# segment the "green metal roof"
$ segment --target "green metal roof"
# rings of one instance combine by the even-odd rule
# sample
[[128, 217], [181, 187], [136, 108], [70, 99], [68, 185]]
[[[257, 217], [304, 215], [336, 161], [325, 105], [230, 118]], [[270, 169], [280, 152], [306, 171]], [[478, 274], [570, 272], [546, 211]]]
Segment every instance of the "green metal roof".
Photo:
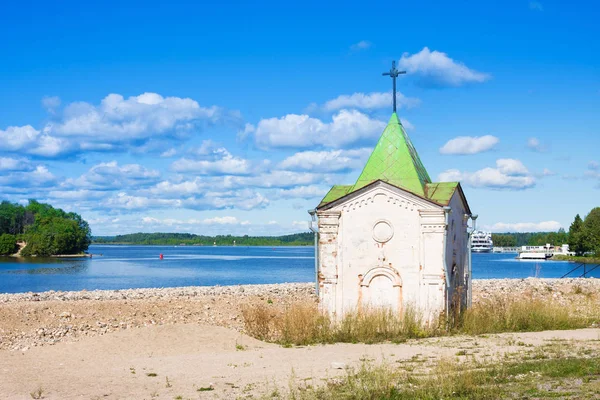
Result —
[[458, 182], [446, 183], [432, 183], [430, 178], [416, 151], [399, 120], [397, 114], [393, 113], [383, 133], [368, 160], [362, 172], [354, 185], [343, 186], [339, 185], [333, 186], [320, 203], [318, 207], [331, 203], [376, 181], [383, 181], [441, 205], [447, 205], [458, 185]]
[[456, 189], [459, 184], [458, 182], [441, 182], [437, 183], [430, 183], [426, 185], [426, 197], [431, 200], [439, 204], [444, 205], [448, 205], [449, 202]]
[[325, 196], [321, 202], [319, 206], [329, 203], [347, 195], [353, 187], [353, 185], [334, 185], [330, 190]]

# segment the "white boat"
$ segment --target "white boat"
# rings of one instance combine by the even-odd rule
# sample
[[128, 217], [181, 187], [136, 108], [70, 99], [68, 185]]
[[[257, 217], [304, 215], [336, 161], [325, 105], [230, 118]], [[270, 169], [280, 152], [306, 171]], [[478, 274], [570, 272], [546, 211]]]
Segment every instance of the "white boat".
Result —
[[554, 247], [549, 244], [544, 245], [546, 246], [522, 246], [518, 254], [517, 259], [524, 260], [545, 260], [553, 256]]
[[478, 231], [474, 231], [471, 236], [471, 251], [478, 253], [487, 253], [492, 251], [493, 247], [492, 234], [489, 232]]
[[520, 252], [517, 257], [517, 259], [522, 260], [545, 260], [553, 256], [552, 255], [551, 253], [539, 252]]

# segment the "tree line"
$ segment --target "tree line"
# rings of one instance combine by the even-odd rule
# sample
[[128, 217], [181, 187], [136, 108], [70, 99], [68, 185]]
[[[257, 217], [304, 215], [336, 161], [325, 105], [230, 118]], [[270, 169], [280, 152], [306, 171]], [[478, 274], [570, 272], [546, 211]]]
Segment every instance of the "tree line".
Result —
[[199, 235], [187, 233], [138, 233], [119, 235], [112, 237], [93, 237], [93, 243], [98, 244], [126, 244], [149, 245], [209, 245], [230, 246], [234, 244], [241, 246], [305, 246], [314, 244], [314, 237], [311, 232], [302, 233], [279, 236], [250, 236], [246, 235], [242, 236], [222, 235], [215, 236]]
[[87, 250], [91, 240], [91, 231], [87, 222], [78, 214], [71, 212], [66, 212], [61, 209], [55, 208], [48, 204], [41, 203], [35, 200], [30, 200], [26, 206], [6, 201], [0, 202], [0, 255], [8, 255], [16, 253], [19, 248], [17, 242], [21, 241], [27, 243], [21, 252], [21, 256], [48, 256], [60, 254], [77, 254]]
[[536, 232], [514, 233], [504, 233], [492, 234], [492, 239], [494, 246], [505, 247], [537, 246], [543, 246], [547, 244], [550, 244], [554, 246], [559, 246], [568, 243], [569, 234], [562, 228], [555, 232]]

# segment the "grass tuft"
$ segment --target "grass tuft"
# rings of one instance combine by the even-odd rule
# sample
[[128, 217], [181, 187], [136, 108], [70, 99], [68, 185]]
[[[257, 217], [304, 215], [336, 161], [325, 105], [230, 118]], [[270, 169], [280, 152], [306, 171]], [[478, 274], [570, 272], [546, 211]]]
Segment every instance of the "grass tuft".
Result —
[[37, 389], [30, 393], [30, 395], [32, 398], [33, 399], [43, 399], [44, 397], [44, 390], [40, 385]]
[[507, 301], [499, 299], [488, 299], [477, 304], [464, 312], [458, 327], [458, 333], [476, 334], [511, 332], [527, 332], [549, 330], [556, 330], [575, 329], [588, 327], [593, 323], [593, 318], [583, 317], [573, 310], [555, 303], [538, 300], [523, 300]]
[[331, 320], [329, 316], [319, 311], [315, 303], [294, 303], [281, 310], [262, 304], [255, 304], [243, 307], [242, 312], [246, 331], [249, 335], [261, 340], [275, 342], [288, 347], [292, 345], [308, 345], [317, 343], [354, 342], [373, 343], [390, 340], [396, 342], [402, 342], [412, 338], [428, 337], [441, 332], [439, 328], [435, 327], [424, 328], [420, 315], [412, 309], [405, 310], [404, 316], [400, 316], [387, 309], [375, 310], [365, 310], [358, 312], [348, 313], [340, 323], [336, 324]]

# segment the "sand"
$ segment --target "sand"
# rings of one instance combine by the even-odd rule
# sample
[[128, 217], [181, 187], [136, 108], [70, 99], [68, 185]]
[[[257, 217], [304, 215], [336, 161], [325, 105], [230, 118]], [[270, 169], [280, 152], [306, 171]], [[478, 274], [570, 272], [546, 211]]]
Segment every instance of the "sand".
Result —
[[[322, 384], [323, 379], [344, 373], [340, 366], [350, 367], [359, 365], [364, 360], [393, 363], [417, 356], [424, 358], [453, 357], [471, 338], [451, 337], [413, 341], [403, 344], [341, 344], [286, 348], [261, 342], [227, 328], [190, 324], [183, 324], [132, 329], [76, 342], [66, 342], [22, 352], [0, 352], [0, 392], [3, 399], [31, 399], [31, 393], [41, 386], [45, 399], [172, 399], [177, 397], [188, 398], [230, 399], [268, 392], [277, 388], [286, 388], [292, 377], [299, 381], [310, 379]], [[523, 345], [540, 345], [552, 339], [565, 339], [590, 345], [599, 350], [600, 329], [495, 335], [477, 339], [477, 346], [490, 356], [519, 351]], [[215, 390], [199, 392], [199, 388], [210, 388]], [[241, 344], [245, 350], [237, 350]], [[518, 348], [516, 342], [522, 342]]]
[[[492, 335], [477, 338], [456, 336], [412, 341], [402, 344], [341, 344], [287, 348], [259, 341], [242, 334], [243, 325], [239, 311], [240, 305], [252, 301], [271, 301], [277, 304], [299, 300], [315, 301], [311, 285], [303, 284], [209, 288], [148, 289], [144, 290], [0, 295], [0, 399], [32, 399], [31, 393], [40, 388], [45, 399], [130, 399], [217, 398], [221, 399], [242, 398], [288, 387], [291, 378], [298, 382], [308, 379], [321, 384], [324, 379], [345, 373], [345, 368], [356, 366], [365, 361], [397, 363], [417, 356], [432, 360], [456, 356], [460, 349], [470, 348], [475, 357], [499, 357], [521, 351], [529, 346], [540, 346], [554, 339], [570, 340], [570, 347], [585, 346], [600, 355], [600, 329]], [[475, 283], [476, 302], [497, 292], [514, 296], [523, 292], [564, 302], [577, 302], [579, 297], [597, 294], [598, 280], [549, 281], [540, 279]], [[202, 388], [214, 388], [209, 391], [197, 391]]]

